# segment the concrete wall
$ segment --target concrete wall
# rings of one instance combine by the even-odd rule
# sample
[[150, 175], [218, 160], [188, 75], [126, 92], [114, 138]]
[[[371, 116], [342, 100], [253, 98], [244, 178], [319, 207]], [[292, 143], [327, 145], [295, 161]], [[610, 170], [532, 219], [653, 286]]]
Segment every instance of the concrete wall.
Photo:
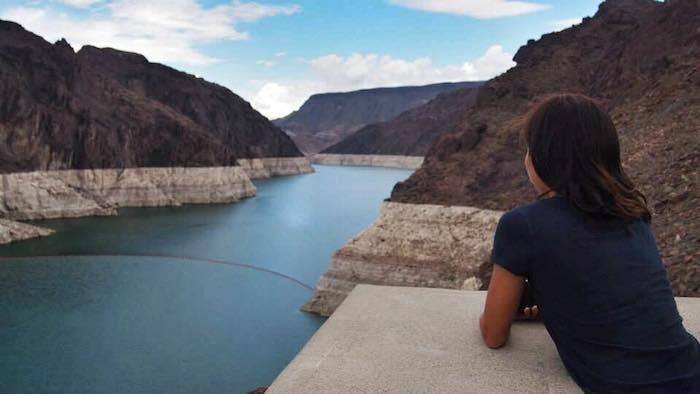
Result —
[[[508, 346], [498, 350], [490, 350], [483, 345], [478, 328], [478, 318], [483, 309], [485, 292], [438, 289], [357, 285], [347, 298], [274, 382], [266, 393], [429, 393], [577, 393], [581, 391], [569, 377], [544, 326], [536, 322], [519, 322], [514, 325]], [[700, 338], [700, 298], [676, 298], [687, 329]]]

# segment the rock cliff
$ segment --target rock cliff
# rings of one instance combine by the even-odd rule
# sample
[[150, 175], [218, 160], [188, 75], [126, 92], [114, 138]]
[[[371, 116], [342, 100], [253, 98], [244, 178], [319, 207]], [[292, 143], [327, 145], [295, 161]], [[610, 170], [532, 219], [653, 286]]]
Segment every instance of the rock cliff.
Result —
[[352, 239], [334, 254], [329, 270], [320, 279], [311, 300], [304, 306], [304, 310], [326, 316], [330, 315], [357, 283], [405, 286], [438, 287], [477, 290], [483, 285], [478, 277], [481, 267], [488, 262], [492, 243], [493, 233], [501, 212], [467, 207], [453, 207], [419, 204], [405, 204], [388, 202], [383, 205], [379, 218], [368, 228]]
[[[422, 166], [409, 179], [396, 185], [390, 199], [401, 207], [442, 206], [444, 215], [436, 216], [413, 208], [402, 217], [383, 212], [375, 224], [338, 251], [306, 309], [327, 315], [355, 283], [426, 285], [419, 276], [437, 286], [458, 287], [459, 282], [441, 282], [435, 273], [446, 267], [468, 264], [471, 270], [484, 260], [446, 255], [433, 245], [443, 239], [450, 239], [450, 232], [421, 232], [421, 226], [439, 228], [457, 222], [459, 206], [466, 210], [481, 209], [502, 211], [535, 198], [522, 165], [523, 153], [518, 124], [524, 112], [534, 103], [549, 94], [563, 91], [584, 93], [601, 100], [611, 112], [621, 137], [625, 167], [649, 199], [654, 211], [653, 225], [674, 292], [679, 296], [700, 296], [700, 132], [700, 0], [679, 0], [662, 3], [651, 0], [609, 0], [601, 4], [596, 15], [571, 28], [530, 41], [516, 53], [517, 66], [487, 83], [478, 91], [475, 105], [466, 111], [452, 131], [443, 135], [429, 151]], [[444, 256], [444, 261], [415, 264], [416, 257], [433, 255]], [[492, 236], [493, 224], [461, 223], [464, 227], [475, 226]], [[476, 276], [483, 282], [488, 280], [488, 265], [481, 265]], [[466, 277], [463, 269], [453, 271], [461, 281]], [[461, 248], [471, 248], [467, 237]], [[392, 260], [382, 253], [392, 249]], [[414, 225], [405, 224], [409, 214]], [[393, 236], [374, 236], [380, 232]], [[446, 251], [455, 245], [445, 244]]]
[[469, 82], [460, 83], [445, 83], [421, 86], [370, 89], [341, 93], [325, 93], [311, 96], [302, 106], [299, 110], [283, 118], [273, 121], [291, 135], [305, 153], [315, 153], [341, 140], [350, 134], [368, 124], [387, 121], [407, 110], [426, 103], [441, 93], [463, 88], [474, 86], [479, 83]]
[[310, 173], [314, 171], [308, 159], [304, 157], [274, 157], [272, 158], [239, 159], [238, 163], [245, 171], [251, 179], [255, 179], [268, 178], [274, 176], [281, 176], [301, 174], [306, 173]]
[[444, 136], [429, 152], [422, 167], [404, 182], [397, 184], [390, 199], [397, 202], [474, 206], [504, 211], [516, 204], [531, 201], [534, 197], [522, 166], [523, 150], [519, 138], [518, 120], [533, 103], [549, 94], [562, 91], [583, 93], [601, 100], [611, 113], [620, 135], [625, 167], [647, 197], [654, 212], [653, 226], [676, 296], [700, 296], [700, 135], [700, 0], [681, 0], [662, 3], [650, 0], [609, 0], [601, 4], [597, 13], [577, 26], [530, 41], [515, 54], [516, 67], [485, 84], [478, 94], [476, 102], [453, 132]]
[[16, 220], [24, 220], [116, 214], [116, 209], [120, 207], [173, 206], [190, 203], [223, 203], [234, 202], [255, 195], [256, 190], [243, 168], [239, 166], [202, 168], [188, 167], [110, 169], [41, 171], [0, 174], [0, 216]]
[[310, 164], [287, 135], [230, 90], [163, 65], [149, 62], [142, 55], [105, 48], [86, 46], [76, 53], [64, 39], [52, 45], [13, 22], [0, 21], [0, 132], [0, 170], [2, 182], [0, 193], [0, 216], [17, 219], [32, 219], [114, 214], [117, 207], [177, 205], [187, 203], [213, 203], [237, 201], [256, 194], [250, 178], [313, 172]]
[[288, 136], [257, 112], [246, 102], [227, 89], [165, 66], [149, 62], [141, 55], [106, 48], [102, 49], [86, 46], [76, 53], [64, 40], [52, 45], [13, 22], [0, 21], [0, 85], [3, 93], [0, 99], [0, 171], [5, 172], [68, 169], [154, 167], [186, 166], [191, 167], [213, 167], [235, 165], [237, 159], [268, 157], [298, 157], [303, 156]]
[[442, 134], [452, 131], [475, 101], [477, 91], [481, 83], [476, 83], [471, 86], [440, 94], [426, 104], [407, 110], [391, 120], [368, 125], [360, 129], [339, 142], [325, 149], [320, 153], [327, 154], [399, 155], [408, 156], [425, 156], [429, 149]]
[[353, 154], [316, 154], [311, 159], [313, 163], [325, 165], [358, 166], [380, 167], [404, 169], [409, 169], [414, 170], [420, 167], [424, 159], [422, 156], [377, 155]]

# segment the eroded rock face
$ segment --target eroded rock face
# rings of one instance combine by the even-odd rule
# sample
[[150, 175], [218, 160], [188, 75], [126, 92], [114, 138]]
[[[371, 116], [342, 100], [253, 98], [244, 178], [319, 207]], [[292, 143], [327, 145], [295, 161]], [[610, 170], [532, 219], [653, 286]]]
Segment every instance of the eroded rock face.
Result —
[[256, 189], [241, 166], [232, 167], [196, 168], [171, 167], [167, 168], [147, 168], [42, 171], [16, 173], [0, 175], [0, 216], [11, 219], [24, 220], [116, 214], [116, 209], [120, 207], [173, 206], [189, 203], [223, 203], [234, 202], [255, 195]]
[[311, 159], [313, 163], [325, 165], [358, 166], [381, 167], [389, 168], [408, 169], [414, 170], [420, 167], [424, 159], [422, 156], [376, 155], [352, 154], [316, 154]]
[[[341, 93], [329, 93], [313, 95], [299, 109], [286, 117], [273, 121], [290, 134], [303, 151], [309, 154], [316, 153], [336, 143], [366, 125], [390, 120], [406, 110], [425, 104], [441, 93], [478, 85], [480, 82], [463, 82], [459, 83], [445, 83], [422, 86], [368, 89]], [[373, 152], [342, 152], [346, 153], [375, 153]]]
[[245, 101], [227, 89], [162, 65], [148, 62], [144, 56], [107, 48], [103, 49], [87, 46], [75, 53], [65, 40], [51, 44], [11, 22], [0, 21], [0, 170], [2, 181], [0, 192], [0, 216], [17, 219], [33, 219], [115, 214], [117, 207], [159, 206], [189, 203], [217, 203], [237, 201], [255, 194], [255, 188], [238, 160], [252, 164], [247, 167], [253, 177], [296, 174], [313, 171], [310, 164], [287, 135], [256, 111]]
[[330, 315], [357, 283], [405, 286], [435, 287], [476, 290], [482, 286], [477, 277], [481, 266], [488, 261], [493, 240], [493, 234], [502, 212], [468, 207], [446, 206], [387, 202], [383, 205], [379, 218], [368, 228], [356, 236], [334, 254], [329, 270], [320, 278], [311, 300], [304, 306], [304, 310], [326, 316]]
[[0, 219], [0, 244], [5, 244], [17, 241], [38, 237], [47, 236], [53, 234], [53, 230], [17, 222], [5, 219]]
[[246, 159], [239, 159], [238, 163], [245, 171], [251, 179], [255, 179], [268, 178], [274, 176], [279, 176], [294, 175], [314, 172], [309, 160], [304, 157], [293, 157], [285, 158], [276, 157], [272, 158]]
[[648, 199], [654, 211], [653, 226], [676, 296], [700, 296], [700, 174], [700, 2], [693, 0], [658, 2], [650, 0], [609, 0], [601, 4], [596, 15], [571, 28], [530, 41], [516, 53], [517, 66], [485, 84], [479, 91], [476, 102], [450, 134], [445, 134], [429, 152], [422, 167], [404, 182], [397, 184], [390, 199], [397, 202], [472, 206], [502, 210], [534, 200], [535, 196], [523, 168], [523, 147], [519, 137], [519, 120], [532, 104], [552, 93], [565, 92], [583, 93], [601, 100], [611, 113], [621, 138], [623, 165]]
[[353, 133], [341, 141], [325, 149], [320, 153], [333, 154], [347, 154], [425, 156], [430, 148], [442, 134], [452, 131], [475, 101], [478, 89], [482, 83], [474, 83], [473, 85], [438, 95], [428, 103], [406, 111], [391, 120], [368, 125]]
[[158, 167], [203, 167], [234, 166], [238, 158], [283, 157], [300, 157], [301, 153], [287, 135], [257, 112], [246, 102], [227, 89], [162, 65], [148, 62], [142, 55], [109, 49], [102, 49], [86, 46], [77, 53], [64, 41], [51, 44], [11, 22], [0, 21], [0, 159], [0, 172], [35, 171], [71, 169]]

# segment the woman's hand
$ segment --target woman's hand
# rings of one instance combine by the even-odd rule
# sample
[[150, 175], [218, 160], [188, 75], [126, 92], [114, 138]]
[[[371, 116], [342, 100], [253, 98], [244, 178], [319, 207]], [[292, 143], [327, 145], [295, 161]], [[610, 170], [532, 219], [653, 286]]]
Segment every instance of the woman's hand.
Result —
[[520, 309], [516, 315], [515, 320], [537, 320], [539, 317], [539, 309], [537, 305], [533, 305], [532, 307], [526, 307], [521, 310]]

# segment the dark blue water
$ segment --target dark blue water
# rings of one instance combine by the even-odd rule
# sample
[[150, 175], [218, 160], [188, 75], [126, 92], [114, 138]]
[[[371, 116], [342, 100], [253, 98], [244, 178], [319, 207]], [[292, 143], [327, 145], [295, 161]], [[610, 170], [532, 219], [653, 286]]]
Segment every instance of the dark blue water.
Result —
[[327, 267], [332, 253], [351, 237], [372, 222], [394, 183], [408, 177], [409, 171], [385, 169], [317, 166], [314, 174], [257, 181], [258, 197], [234, 204], [122, 210], [119, 216], [45, 221], [37, 223], [58, 230], [55, 236], [0, 247], [0, 315], [0, 393], [66, 392], [113, 393], [239, 393], [270, 383], [324, 321], [298, 310], [311, 294], [310, 288]]

